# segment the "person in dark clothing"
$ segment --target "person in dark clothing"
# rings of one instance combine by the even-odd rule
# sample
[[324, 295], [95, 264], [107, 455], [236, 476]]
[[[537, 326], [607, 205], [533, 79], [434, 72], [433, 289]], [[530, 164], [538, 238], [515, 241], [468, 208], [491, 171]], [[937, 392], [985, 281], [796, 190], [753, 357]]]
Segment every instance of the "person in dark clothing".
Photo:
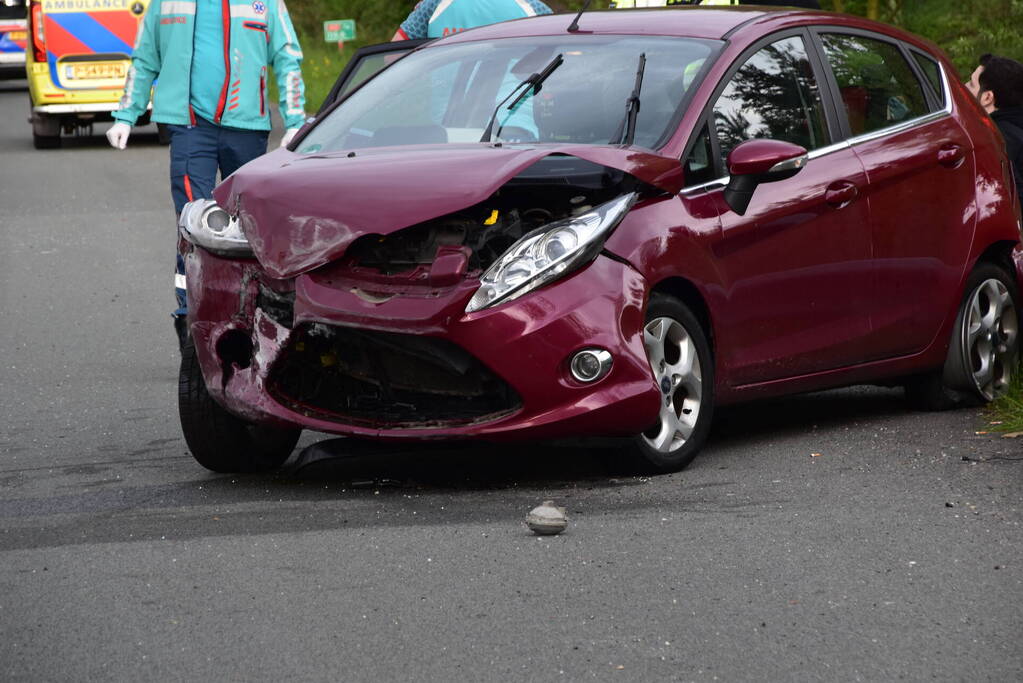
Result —
[[990, 54], [985, 54], [979, 58], [979, 65], [972, 74], [966, 86], [998, 126], [1005, 141], [1008, 156], [1012, 164], [1017, 192], [1023, 202], [1023, 64], [1015, 60]]

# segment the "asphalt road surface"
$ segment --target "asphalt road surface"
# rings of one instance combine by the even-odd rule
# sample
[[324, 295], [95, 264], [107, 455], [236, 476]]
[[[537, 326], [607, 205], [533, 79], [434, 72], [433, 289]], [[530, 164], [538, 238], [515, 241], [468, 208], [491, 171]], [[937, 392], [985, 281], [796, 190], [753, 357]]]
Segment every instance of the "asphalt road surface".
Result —
[[[135, 134], [124, 152], [107, 148], [102, 127], [53, 151], [33, 151], [23, 84], [0, 85], [0, 680], [73, 680], [607, 680], [756, 681], [1023, 680], [1023, 442], [992, 435], [980, 410], [927, 415], [907, 411], [897, 390], [859, 387], [721, 410], [707, 449], [690, 468], [677, 475], [638, 479], [615, 465], [615, 444], [581, 443], [394, 453], [337, 445], [299, 452], [324, 436], [307, 434], [281, 474], [220, 477], [193, 462], [179, 433], [175, 392], [179, 358], [170, 321], [174, 230], [167, 176], [168, 156], [152, 129]], [[568, 508], [569, 528], [561, 537], [534, 538], [523, 525], [525, 513], [547, 498]]]

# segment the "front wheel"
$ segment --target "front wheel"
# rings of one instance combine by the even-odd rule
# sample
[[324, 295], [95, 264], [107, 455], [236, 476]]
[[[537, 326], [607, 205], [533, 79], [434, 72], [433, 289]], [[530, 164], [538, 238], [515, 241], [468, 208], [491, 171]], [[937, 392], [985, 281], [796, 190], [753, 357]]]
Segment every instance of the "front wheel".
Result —
[[936, 410], [951, 408], [964, 403], [985, 403], [995, 399], [1007, 390], [1019, 360], [1018, 292], [1014, 280], [1000, 267], [990, 263], [978, 264], [969, 277], [953, 329], [946, 361], [942, 369], [923, 377], [914, 379], [906, 385], [907, 398], [918, 408]]
[[683, 468], [693, 460], [708, 437], [713, 410], [714, 368], [707, 337], [699, 322], [686, 306], [672, 297], [655, 292], [649, 302], [643, 334], [643, 340], [653, 380], [660, 390], [660, 409], [657, 421], [642, 433], [634, 437], [631, 452], [635, 464], [644, 471], [655, 473], [673, 472]]
[[255, 472], [278, 468], [290, 455], [301, 433], [300, 429], [285, 429], [248, 423], [227, 412], [208, 393], [191, 337], [183, 347], [179, 379], [178, 402], [181, 425], [186, 442], [194, 458], [207, 469], [220, 473]]

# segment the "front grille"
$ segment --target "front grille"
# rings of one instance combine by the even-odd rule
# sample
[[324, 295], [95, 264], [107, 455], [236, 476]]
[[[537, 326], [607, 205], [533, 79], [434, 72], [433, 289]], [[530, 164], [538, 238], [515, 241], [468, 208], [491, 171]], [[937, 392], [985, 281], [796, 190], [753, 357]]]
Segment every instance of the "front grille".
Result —
[[275, 399], [292, 409], [312, 417], [376, 428], [446, 427], [485, 422], [512, 413], [522, 405], [514, 390], [464, 350], [451, 342], [435, 338], [308, 323], [298, 326], [270, 375], [268, 389]]

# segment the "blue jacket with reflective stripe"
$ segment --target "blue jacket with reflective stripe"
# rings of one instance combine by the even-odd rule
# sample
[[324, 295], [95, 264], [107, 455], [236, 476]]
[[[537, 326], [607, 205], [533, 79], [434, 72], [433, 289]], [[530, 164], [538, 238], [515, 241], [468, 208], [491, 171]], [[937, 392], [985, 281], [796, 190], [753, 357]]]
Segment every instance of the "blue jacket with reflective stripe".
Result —
[[407, 18], [401, 25], [401, 29], [409, 39], [445, 36], [475, 27], [526, 17], [552, 13], [549, 7], [538, 0], [421, 0]]
[[[280, 109], [286, 128], [299, 128], [304, 121], [304, 87], [300, 70], [302, 55], [284, 0], [197, 0], [201, 2], [221, 2], [229, 24], [224, 49], [224, 60], [229, 66], [214, 122], [224, 126], [254, 130], [269, 130], [271, 126], [267, 98], [267, 70], [272, 67], [276, 76], [280, 98]], [[150, 4], [139, 32], [120, 107], [114, 114], [115, 119], [132, 125], [146, 111], [153, 82], [158, 80], [153, 96], [152, 121], [187, 126], [192, 120], [190, 110], [190, 82], [196, 2], [192, 0], [153, 0]]]

